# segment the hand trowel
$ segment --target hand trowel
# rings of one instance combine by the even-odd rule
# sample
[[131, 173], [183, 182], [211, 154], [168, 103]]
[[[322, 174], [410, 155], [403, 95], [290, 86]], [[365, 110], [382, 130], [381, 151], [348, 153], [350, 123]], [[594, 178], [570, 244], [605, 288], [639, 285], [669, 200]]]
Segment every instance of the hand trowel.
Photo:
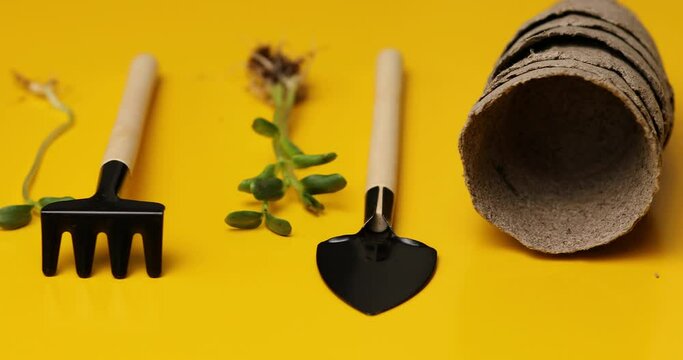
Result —
[[401, 54], [394, 50], [384, 50], [379, 55], [377, 64], [376, 95], [365, 201], [365, 224], [357, 234], [336, 237], [320, 243], [317, 249], [317, 263], [321, 276], [329, 288], [347, 304], [368, 315], [375, 315], [397, 306], [411, 298], [427, 285], [435, 271], [437, 256], [436, 250], [418, 241], [397, 236], [391, 228], [397, 185], [400, 131], [400, 106], [403, 68]]

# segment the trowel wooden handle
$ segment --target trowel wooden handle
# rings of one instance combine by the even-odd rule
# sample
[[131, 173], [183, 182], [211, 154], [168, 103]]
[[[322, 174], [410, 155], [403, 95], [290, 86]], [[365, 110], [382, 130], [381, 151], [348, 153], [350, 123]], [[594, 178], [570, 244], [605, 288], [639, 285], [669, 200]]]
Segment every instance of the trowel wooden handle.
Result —
[[135, 163], [149, 107], [153, 94], [157, 77], [157, 61], [152, 55], [143, 54], [137, 56], [132, 62], [116, 121], [111, 134], [109, 144], [106, 150], [103, 163], [115, 160], [125, 163], [129, 170], [132, 171]]
[[371, 139], [369, 162], [368, 166], [367, 189], [379, 186], [388, 188], [395, 192], [397, 183], [400, 130], [400, 108], [402, 88], [402, 77], [403, 73], [402, 58], [399, 52], [388, 48], [380, 53], [377, 60], [376, 81], [376, 87], [373, 124]]

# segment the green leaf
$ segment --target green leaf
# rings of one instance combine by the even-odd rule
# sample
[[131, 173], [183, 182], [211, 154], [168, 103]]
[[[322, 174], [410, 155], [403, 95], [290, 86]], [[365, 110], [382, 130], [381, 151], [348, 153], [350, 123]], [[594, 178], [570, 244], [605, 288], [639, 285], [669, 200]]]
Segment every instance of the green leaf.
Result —
[[276, 165], [274, 164], [268, 164], [264, 169], [255, 179], [259, 179], [274, 178], [276, 174]]
[[0, 208], [0, 228], [7, 230], [12, 230], [21, 228], [27, 225], [31, 222], [32, 218], [32, 211], [34, 207], [33, 205], [14, 205]]
[[332, 193], [336, 192], [344, 188], [347, 184], [345, 179], [341, 174], [321, 175], [316, 175], [318, 174], [305, 177], [301, 181], [308, 193], [313, 195], [317, 194]]
[[286, 154], [290, 157], [303, 154], [303, 151], [301, 150], [293, 143], [288, 139], [286, 137], [282, 137], [280, 143], [282, 148]]
[[242, 192], [253, 193], [253, 187], [256, 180], [260, 179], [275, 178], [276, 174], [276, 164], [268, 164], [264, 169], [259, 175], [253, 178], [246, 179], [240, 182], [238, 186], [238, 190]]
[[282, 180], [278, 178], [273, 177], [262, 179], [256, 178], [251, 188], [252, 192], [254, 196], [257, 200], [266, 201], [273, 201], [281, 199], [284, 195], [284, 184]]
[[229, 214], [225, 219], [226, 224], [232, 227], [240, 229], [252, 229], [256, 228], [260, 226], [262, 221], [262, 213], [254, 211], [236, 211]]
[[322, 204], [310, 194], [306, 192], [302, 194], [302, 200], [307, 210], [317, 215], [321, 213], [324, 209], [324, 205]]
[[252, 124], [252, 129], [259, 134], [267, 137], [274, 138], [279, 134], [279, 130], [277, 126], [271, 122], [266, 120], [262, 118], [256, 118]]
[[278, 218], [274, 216], [267, 211], [265, 215], [266, 220], [265, 223], [267, 228], [273, 232], [279, 235], [284, 236], [288, 236], [291, 234], [292, 228], [290, 223], [284, 219]]
[[251, 188], [255, 179], [251, 178], [250, 179], [246, 179], [240, 182], [240, 183], [238, 186], [238, 190], [244, 192], [248, 193], [252, 193]]
[[44, 197], [38, 200], [38, 204], [40, 208], [42, 208], [50, 204], [58, 202], [65, 201], [76, 200], [72, 197], [67, 196], [65, 197]]
[[338, 154], [332, 152], [332, 153], [321, 154], [313, 155], [307, 155], [303, 154], [297, 155], [292, 156], [292, 161], [296, 168], [307, 168], [312, 166], [316, 166], [328, 163], [336, 159]]

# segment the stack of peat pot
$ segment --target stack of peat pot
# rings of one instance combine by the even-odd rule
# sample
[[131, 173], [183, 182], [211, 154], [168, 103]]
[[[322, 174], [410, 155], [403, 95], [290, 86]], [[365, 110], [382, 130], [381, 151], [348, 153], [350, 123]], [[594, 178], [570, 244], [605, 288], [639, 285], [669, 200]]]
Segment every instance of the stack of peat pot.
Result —
[[486, 219], [530, 248], [547, 253], [572, 253], [608, 243], [629, 232], [648, 210], [658, 189], [662, 151], [670, 137], [673, 123], [673, 94], [654, 41], [633, 13], [612, 0], [571, 0], [562, 2], [525, 24], [507, 47], [495, 67], [483, 95], [475, 105], [461, 134], [460, 147], [466, 182], [476, 209]]

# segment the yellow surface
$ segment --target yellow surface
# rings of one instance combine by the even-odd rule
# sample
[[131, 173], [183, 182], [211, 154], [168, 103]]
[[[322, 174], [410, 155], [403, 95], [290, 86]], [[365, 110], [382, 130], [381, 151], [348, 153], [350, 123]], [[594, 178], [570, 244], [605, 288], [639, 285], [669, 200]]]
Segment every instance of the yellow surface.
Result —
[[[574, 256], [550, 258], [528, 251], [481, 219], [470, 205], [457, 152], [457, 136], [471, 106], [479, 96], [493, 64], [508, 39], [523, 21], [550, 5], [551, 1], [187, 1], [5, 1], [0, 4], [0, 49], [0, 152], [1, 156], [0, 205], [20, 202], [20, 184], [41, 137], [62, 119], [44, 103], [27, 96], [14, 85], [8, 71], [14, 68], [34, 77], [59, 77], [64, 100], [75, 108], [79, 124], [52, 147], [32, 194], [90, 196], [121, 93], [129, 61], [139, 51], [152, 51], [160, 60], [163, 78], [137, 168], [125, 193], [133, 197], [167, 204], [164, 276], [158, 280], [146, 277], [139, 239], [134, 245], [129, 279], [118, 281], [110, 275], [104, 240], [98, 243], [94, 276], [86, 280], [76, 277], [70, 241], [63, 243], [58, 276], [48, 279], [41, 274], [39, 220], [22, 230], [0, 234], [0, 359], [44, 358], [345, 359], [570, 359], [683, 359], [683, 238], [680, 227], [683, 210], [683, 138], [678, 125], [665, 155], [661, 190], [650, 216], [633, 234], [608, 247]], [[332, 236], [355, 231], [360, 226], [372, 103], [375, 54], [386, 45], [403, 50], [408, 73], [397, 232], [429, 243], [439, 250], [438, 271], [429, 286], [407, 304], [376, 317], [364, 316], [338, 300], [320, 280], [314, 260], [316, 244]], [[288, 43], [293, 51], [318, 50], [310, 73], [311, 97], [295, 114], [294, 138], [306, 151], [338, 151], [339, 159], [323, 171], [345, 173], [350, 185], [341, 193], [322, 197], [328, 209], [325, 215], [314, 219], [289, 196], [276, 211], [295, 225], [292, 238], [280, 238], [263, 229], [249, 232], [230, 231], [222, 221], [228, 211], [256, 206], [234, 188], [240, 179], [255, 174], [272, 156], [268, 143], [249, 130], [252, 117], [270, 115], [270, 109], [245, 91], [244, 59], [254, 44], [267, 41]], [[637, 12], [657, 40], [674, 87], [683, 89], [681, 3], [669, 1], [628, 0], [627, 4]]]

